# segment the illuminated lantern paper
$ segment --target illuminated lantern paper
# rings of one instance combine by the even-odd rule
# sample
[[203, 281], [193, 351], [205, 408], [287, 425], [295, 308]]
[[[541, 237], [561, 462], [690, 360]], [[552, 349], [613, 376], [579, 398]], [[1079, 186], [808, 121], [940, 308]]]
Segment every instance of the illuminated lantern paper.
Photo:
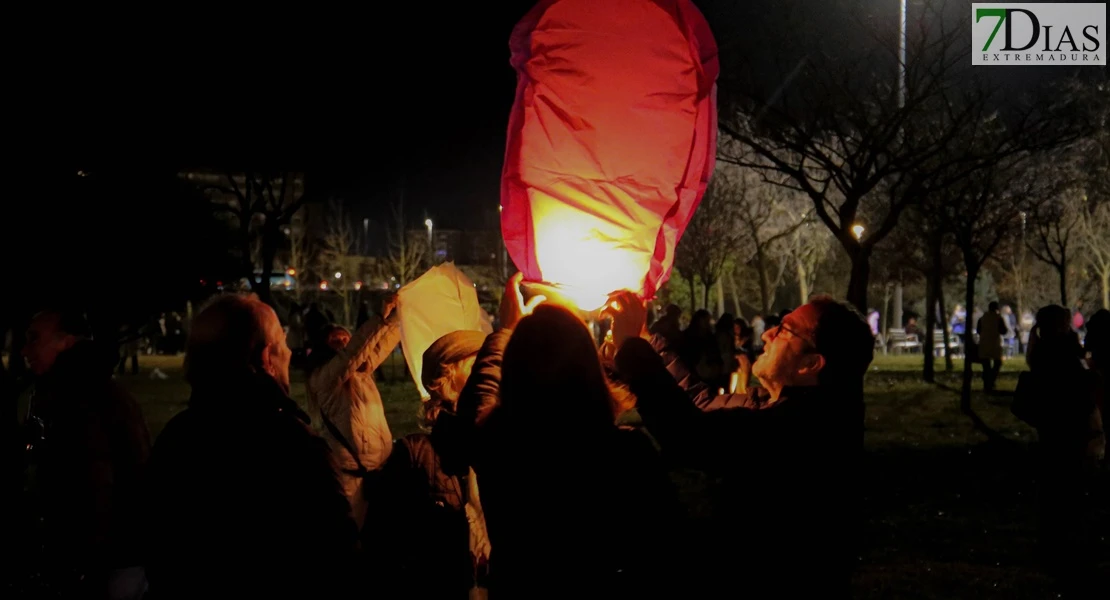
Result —
[[705, 192], [714, 164], [717, 129], [716, 112], [717, 46], [703, 16], [689, 0], [543, 0], [515, 27], [510, 41], [511, 61], [519, 79], [510, 119], [505, 162], [502, 175], [502, 229], [508, 253], [528, 281], [554, 284], [585, 311], [602, 307], [609, 292], [628, 289], [650, 299], [670, 275], [676, 245]]
[[423, 353], [439, 338], [454, 331], [469, 330], [492, 333], [491, 319], [480, 306], [474, 284], [452, 263], [446, 263], [433, 268], [398, 291], [398, 315], [401, 326], [401, 338], [402, 348], [407, 364], [422, 398], [429, 397], [421, 381]]

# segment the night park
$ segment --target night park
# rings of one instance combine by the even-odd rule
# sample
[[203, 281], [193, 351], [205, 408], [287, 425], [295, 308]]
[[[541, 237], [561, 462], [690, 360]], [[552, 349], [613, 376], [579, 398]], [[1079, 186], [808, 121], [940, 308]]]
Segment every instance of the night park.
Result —
[[1105, 3], [974, 3], [957, 0], [509, 0], [500, 3], [378, 4], [324, 11], [179, 7], [171, 13], [45, 10], [11, 19], [8, 198], [0, 227], [6, 284], [0, 293], [0, 399], [6, 412], [2, 597], [15, 599], [176, 600], [207, 598], [484, 598], [991, 599], [1110, 598], [1110, 475], [1105, 434], [1110, 354], [1110, 96]]

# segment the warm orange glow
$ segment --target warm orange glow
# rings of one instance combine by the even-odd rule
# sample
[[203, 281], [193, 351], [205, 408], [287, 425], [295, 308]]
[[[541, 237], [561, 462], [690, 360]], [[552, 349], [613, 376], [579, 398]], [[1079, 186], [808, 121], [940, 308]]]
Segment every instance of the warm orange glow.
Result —
[[[622, 207], [592, 202], [589, 198], [578, 196], [578, 202], [568, 203], [566, 199], [577, 195], [569, 189], [558, 201], [539, 190], [530, 190], [536, 261], [545, 279], [553, 284], [571, 301], [582, 310], [592, 311], [603, 307], [611, 293], [622, 290], [642, 291], [653, 254], [658, 226], [650, 211], [637, 205], [630, 199], [623, 207], [642, 214], [633, 215], [632, 221], [655, 224], [640, 228], [629, 227], [627, 215], [617, 216]], [[590, 211], [581, 210], [575, 206], [589, 205]]]
[[322, 290], [326, 291], [328, 288], [328, 283], [325, 281], [321, 281], [319, 285], [320, 290]]
[[286, 272], [288, 276], [295, 276], [297, 271], [293, 268], [288, 268]]
[[354, 288], [356, 291], [361, 289], [363, 283], [362, 281], [358, 281], [354, 283]]

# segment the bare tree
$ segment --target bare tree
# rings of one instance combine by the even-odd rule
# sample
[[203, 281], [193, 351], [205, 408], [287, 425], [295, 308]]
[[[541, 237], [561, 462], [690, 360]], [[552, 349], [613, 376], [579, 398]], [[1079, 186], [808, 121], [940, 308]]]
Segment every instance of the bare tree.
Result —
[[801, 302], [806, 303], [812, 293], [816, 278], [819, 265], [823, 262], [828, 254], [832, 241], [827, 229], [813, 218], [805, 220], [791, 233], [789, 243], [789, 252], [795, 268], [795, 276]]
[[342, 201], [335, 200], [329, 203], [327, 218], [327, 228], [322, 240], [323, 249], [319, 254], [320, 271], [329, 281], [328, 288], [338, 296], [343, 305], [344, 323], [348, 326], [352, 324], [352, 299], [355, 289], [355, 280], [358, 274], [359, 257], [354, 254], [359, 241], [357, 231], [352, 225], [349, 214], [345, 211]]
[[1032, 231], [1027, 246], [1035, 258], [1053, 267], [1058, 277], [1060, 303], [1065, 307], [1069, 306], [1069, 284], [1068, 271], [1080, 241], [1079, 226], [1081, 215], [1075, 208], [1075, 202], [1062, 197], [1056, 197], [1031, 212], [1029, 219]]
[[428, 258], [428, 243], [424, 237], [407, 230], [405, 216], [403, 199], [391, 206], [392, 218], [391, 223], [387, 230], [387, 240], [389, 246], [385, 263], [386, 279], [393, 277], [399, 285], [403, 286], [423, 273]]
[[741, 236], [737, 228], [737, 193], [743, 193], [728, 181], [719, 177], [714, 180], [690, 222], [676, 250], [675, 265], [690, 283], [692, 312], [696, 303], [695, 281], [701, 282], [703, 294], [701, 306], [708, 307], [710, 291], [723, 274], [724, 267], [740, 242]]
[[236, 235], [236, 250], [243, 275], [249, 282], [252, 290], [265, 302], [272, 304], [271, 281], [274, 270], [274, 262], [284, 242], [284, 229], [294, 216], [312, 197], [306, 193], [304, 174], [279, 170], [278, 172], [229, 172], [210, 181], [204, 188], [215, 212], [227, 218]]
[[1076, 205], [1073, 210], [1078, 214], [1077, 225], [1078, 239], [1082, 248], [1082, 256], [1093, 274], [1097, 277], [1100, 285], [1102, 307], [1110, 310], [1110, 203], [1106, 201], [1091, 205], [1084, 197], [1075, 201]]
[[288, 267], [292, 272], [287, 274], [293, 279], [292, 291], [294, 300], [298, 303], [302, 302], [304, 293], [303, 283], [308, 281], [308, 272], [311, 266], [316, 262], [308, 230], [308, 224], [303, 209], [292, 218], [287, 230], [289, 243]]
[[[974, 331], [975, 323], [970, 322], [970, 316], [974, 313], [976, 282], [987, 260], [993, 258], [1000, 244], [1014, 233], [1020, 225], [1022, 212], [1037, 195], [1034, 177], [1021, 177], [1016, 171], [1022, 162], [1016, 162], [1008, 169], [998, 166], [980, 170], [961, 185], [949, 189], [942, 202], [943, 217], [963, 260], [966, 273], [965, 302], [968, 316], [968, 336]], [[961, 410], [971, 413], [972, 356], [964, 362], [961, 396]]]
[[[977, 117], [976, 105], [950, 102], [957, 93], [952, 85], [967, 65], [966, 26], [951, 28], [931, 1], [926, 3], [918, 20], [921, 30], [911, 37], [904, 70], [906, 85], [901, 95], [895, 74], [874, 74], [874, 64], [889, 64], [898, 57], [897, 42], [880, 36], [875, 23], [861, 22], [858, 31], [873, 32], [874, 45], [855, 56], [807, 56], [798, 66], [801, 75], [789, 89], [761, 95], [758, 87], [725, 89], [730, 110], [722, 111], [721, 130], [759, 158], [729, 154], [727, 145], [721, 159], [786, 176], [786, 183], [807, 195], [816, 214], [844, 249], [853, 263], [847, 299], [862, 310], [866, 310], [871, 255], [876, 245], [893, 230], [906, 207], [921, 199], [925, 191], [922, 169], [927, 164], [934, 170], [946, 168], [943, 158], [965, 126]], [[854, 234], [858, 225], [865, 225], [864, 235]], [[943, 120], [934, 118], [939, 111], [947, 114]]]
[[760, 310], [767, 315], [771, 310], [777, 289], [781, 284], [791, 257], [789, 242], [792, 236], [812, 214], [807, 198], [787, 188], [765, 180], [753, 169], [726, 166], [719, 169], [716, 181], [724, 181], [730, 192], [734, 205], [735, 217], [742, 233], [735, 246], [741, 251], [738, 257], [741, 263], [747, 266], [758, 288]]

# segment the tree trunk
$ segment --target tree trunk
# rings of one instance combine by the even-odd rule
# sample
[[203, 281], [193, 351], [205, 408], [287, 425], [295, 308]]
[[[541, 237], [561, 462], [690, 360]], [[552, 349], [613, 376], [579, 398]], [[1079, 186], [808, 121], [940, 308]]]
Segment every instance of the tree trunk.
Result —
[[770, 288], [765, 262], [765, 257], [763, 248], [757, 246], [755, 259], [761, 298], [761, 310], [764, 315], [770, 314], [772, 301], [770, 295], [769, 286]]
[[808, 286], [808, 274], [801, 260], [796, 260], [796, 274], [798, 281], [800, 300], [799, 304], [803, 304], [807, 303], [810, 294]]
[[1103, 309], [1110, 310], [1110, 269], [1102, 272], [1101, 279], [1102, 303]]
[[937, 323], [936, 315], [937, 309], [936, 287], [933, 279], [939, 277], [935, 271], [926, 275], [926, 322], [925, 335], [922, 341], [922, 347], [924, 355], [923, 380], [928, 383], [935, 383], [935, 344], [934, 340]]
[[1067, 278], [1067, 265], [1066, 254], [1062, 252], [1061, 257], [1060, 266], [1057, 267], [1059, 278], [1061, 305], [1066, 308], [1070, 308], [1068, 301]]
[[[979, 358], [970, 354], [971, 345], [974, 338], [974, 329], [976, 325], [973, 321], [975, 294], [975, 287], [978, 269], [968, 268], [966, 283], [965, 295], [967, 318], [964, 343], [965, 349], [965, 355], [961, 390], [960, 407], [964, 413], [971, 413], [971, 391], [973, 375], [973, 363]], [[970, 262], [965, 257], [965, 263]]]
[[904, 328], [904, 292], [902, 278], [900, 273], [899, 278], [895, 284], [893, 304], [894, 304], [891, 321], [894, 328]]
[[889, 311], [891, 299], [891, 287], [888, 285], [884, 287], [884, 293], [883, 306], [881, 314], [881, 332], [885, 339], [887, 338], [890, 326]]
[[710, 305], [710, 291], [713, 284], [703, 281], [702, 285], [703, 287], [703, 308], [708, 309]]
[[869, 258], [871, 253], [869, 249], [860, 248], [850, 252], [852, 265], [850, 281], [847, 296], [847, 300], [865, 315], [867, 311], [868, 289], [870, 270]]
[[718, 278], [716, 285], [717, 291], [717, 306], [718, 314], [724, 314], [725, 310], [724, 287], [722, 278]]
[[940, 323], [943, 333], [943, 338], [946, 372], [950, 373], [954, 371], [954, 362], [952, 354], [951, 345], [950, 331], [948, 327], [947, 312], [943, 289], [943, 278], [938, 274], [933, 281], [936, 287], [934, 294], [937, 299], [941, 319]]
[[740, 297], [732, 270], [728, 270], [725, 274], [728, 280], [730, 292], [731, 293], [734, 306], [735, 314], [738, 317], [742, 316], [742, 312], [740, 302]]
[[696, 285], [695, 278], [691, 275], [688, 279], [690, 291], [690, 297], [691, 317], [697, 310], [697, 305]]

